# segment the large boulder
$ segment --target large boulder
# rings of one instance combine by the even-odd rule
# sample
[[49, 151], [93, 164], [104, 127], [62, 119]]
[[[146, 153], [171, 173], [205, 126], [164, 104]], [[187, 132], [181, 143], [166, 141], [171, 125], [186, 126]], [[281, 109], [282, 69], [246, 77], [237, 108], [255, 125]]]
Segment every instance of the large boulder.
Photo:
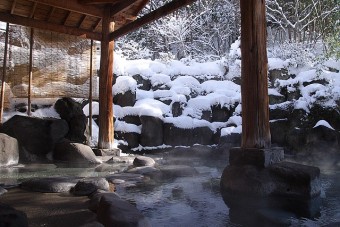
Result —
[[147, 227], [151, 226], [148, 220], [137, 208], [126, 201], [118, 198], [116, 195], [110, 196], [110, 193], [104, 193], [101, 197], [97, 210], [97, 220], [105, 226], [114, 226], [137, 227]]
[[[212, 122], [226, 122], [232, 115], [235, 110], [235, 107], [229, 106], [229, 107], [218, 105], [214, 105], [211, 107], [212, 113]], [[235, 106], [237, 106], [236, 104]]]
[[193, 131], [192, 129], [180, 128], [171, 123], [164, 123], [164, 144], [172, 146], [177, 146], [181, 145], [184, 146], [188, 146], [193, 145]]
[[19, 160], [19, 150], [18, 141], [14, 138], [2, 133], [0, 133], [0, 167], [2, 166], [6, 166], [10, 165], [17, 164]]
[[130, 106], [134, 106], [134, 105], [136, 102], [136, 92], [134, 91], [129, 90], [123, 93], [118, 93], [114, 95], [113, 99], [113, 103], [115, 103], [115, 104], [123, 107]]
[[115, 131], [114, 134], [114, 138], [120, 140], [126, 141], [127, 143], [126, 148], [129, 149], [134, 148], [139, 146], [140, 134], [135, 132], [127, 132]]
[[59, 161], [73, 163], [81, 163], [98, 164], [102, 162], [95, 156], [95, 155], [93, 151], [89, 146], [82, 144], [77, 143], [73, 143], [65, 139], [61, 142], [56, 144], [55, 148], [53, 152], [53, 159]]
[[171, 108], [173, 116], [174, 117], [178, 117], [182, 115], [184, 108], [186, 105], [186, 103], [177, 101], [175, 102], [173, 102]]
[[54, 107], [61, 118], [67, 121], [69, 128], [69, 130], [66, 136], [66, 138], [74, 142], [83, 143], [86, 141], [85, 132], [87, 123], [87, 119], [83, 112], [82, 107], [80, 103], [78, 103], [71, 98], [63, 97], [65, 98], [60, 99], [55, 103]]
[[310, 109], [310, 112], [308, 116], [308, 117], [309, 122], [310, 120], [311, 126], [314, 126], [320, 119], [327, 121], [334, 129], [339, 130], [340, 130], [340, 109], [338, 108], [336, 108], [324, 107], [318, 104], [314, 104]]
[[17, 139], [19, 144], [19, 156], [20, 160], [25, 162], [30, 161], [35, 161], [46, 160], [46, 155], [54, 150], [55, 144], [60, 141], [64, 138], [68, 131], [68, 125], [65, 120], [57, 119], [43, 119], [27, 117], [23, 116], [16, 115], [3, 124], [0, 131], [8, 135]]
[[140, 144], [143, 146], [150, 146], [148, 147], [158, 146], [163, 144], [163, 121], [159, 118], [151, 116], [141, 116], [140, 119], [141, 119], [142, 127], [140, 140]]
[[152, 86], [150, 81], [149, 79], [145, 79], [145, 78], [138, 74], [132, 76], [136, 81], [139, 89], [143, 90], [147, 90], [147, 91], [151, 89]]
[[104, 178], [88, 178], [90, 179], [86, 179], [78, 181], [76, 185], [71, 190], [72, 193], [77, 196], [88, 196], [95, 193], [98, 190], [108, 191], [110, 190], [110, 186], [108, 181]]
[[231, 149], [229, 148], [236, 147], [240, 147], [241, 145], [241, 134], [239, 133], [231, 133], [227, 135], [225, 135], [220, 137], [218, 145], [218, 149], [222, 151], [227, 151]]
[[319, 125], [315, 127], [314, 127], [308, 131], [306, 138], [307, 145], [306, 148], [309, 152], [316, 152], [323, 151], [323, 153], [328, 152], [334, 152], [339, 153], [340, 149], [340, 132], [337, 131], [324, 125]]
[[0, 203], [0, 226], [3, 227], [28, 227], [28, 222], [27, 217], [25, 213], [21, 211], [19, 211], [13, 208], [8, 205]]
[[191, 145], [198, 144], [205, 145], [209, 145], [213, 144], [213, 137], [214, 133], [213, 132], [209, 127], [205, 126], [203, 127], [197, 127], [193, 129], [193, 140]]
[[270, 84], [269, 82], [270, 87], [275, 87], [275, 81], [278, 79], [282, 80], [286, 80], [290, 78], [290, 75], [288, 74], [288, 70], [284, 68], [280, 69], [273, 69], [269, 70], [268, 76], [269, 80]]
[[286, 144], [286, 140], [287, 134], [289, 130], [289, 123], [287, 119], [281, 119], [279, 120], [275, 120], [270, 122], [270, 124], [271, 140], [272, 144], [276, 144], [280, 146], [284, 146]]

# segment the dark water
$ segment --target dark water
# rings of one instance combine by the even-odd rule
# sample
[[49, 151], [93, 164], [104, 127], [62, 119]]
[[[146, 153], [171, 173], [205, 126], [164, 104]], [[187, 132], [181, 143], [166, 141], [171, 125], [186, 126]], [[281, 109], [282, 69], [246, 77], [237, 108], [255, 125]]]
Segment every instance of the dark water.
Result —
[[292, 211], [267, 209], [258, 210], [254, 213], [260, 213], [254, 220], [251, 214], [252, 210], [245, 204], [244, 210], [236, 211], [230, 210], [224, 202], [220, 194], [219, 181], [223, 170], [226, 165], [223, 159], [214, 159], [210, 160], [205, 157], [198, 160], [193, 157], [188, 157], [184, 158], [180, 157], [182, 160], [181, 164], [185, 164], [193, 166], [198, 172], [198, 176], [190, 177], [181, 177], [148, 187], [142, 187], [131, 189], [124, 189], [118, 192], [123, 197], [135, 201], [138, 207], [150, 220], [153, 226], [162, 226], [166, 227], [177, 226], [189, 227], [190, 226], [198, 227], [223, 226], [309, 226], [314, 227], [332, 224], [340, 227], [340, 170], [339, 166], [330, 166], [320, 165], [321, 171], [321, 181], [322, 191], [318, 205], [320, 205], [320, 212], [314, 217], [305, 218], [291, 212]]
[[[316, 217], [310, 218], [299, 217], [293, 213], [280, 210], [265, 209], [255, 211], [261, 214], [263, 219], [268, 219], [271, 224], [265, 225], [257, 223], [258, 219], [251, 220], [247, 222], [243, 221], [251, 217], [249, 207], [245, 207], [244, 212], [242, 210], [237, 212], [230, 210], [225, 204], [220, 194], [219, 187], [219, 179], [223, 170], [226, 165], [225, 157], [212, 158], [208, 156], [164, 156], [159, 154], [153, 156], [158, 160], [157, 162], [161, 165], [175, 164], [188, 165], [196, 169], [198, 173], [196, 176], [182, 177], [167, 179], [163, 179], [159, 181], [150, 180], [136, 187], [127, 188], [117, 186], [117, 193], [123, 198], [135, 203], [140, 211], [149, 218], [152, 226], [158, 227], [177, 226], [190, 227], [247, 226], [324, 226], [333, 223], [334, 226], [340, 226], [334, 223], [340, 223], [340, 169], [339, 165], [320, 165], [321, 171], [321, 183], [322, 187], [320, 211]], [[54, 165], [47, 165], [37, 164], [12, 168], [0, 169], [0, 184], [13, 184], [34, 177], [48, 177], [69, 176], [92, 177], [96, 176], [104, 177], [112, 172], [96, 172], [93, 167], [83, 168], [57, 167]], [[128, 164], [121, 166], [122, 169], [126, 168]]]

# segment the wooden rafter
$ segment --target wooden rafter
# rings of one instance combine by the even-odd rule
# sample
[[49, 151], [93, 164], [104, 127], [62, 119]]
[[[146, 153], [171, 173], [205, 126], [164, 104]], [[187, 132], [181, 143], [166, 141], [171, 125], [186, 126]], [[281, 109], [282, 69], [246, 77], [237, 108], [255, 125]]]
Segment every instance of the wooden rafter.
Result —
[[84, 4], [92, 5], [99, 4], [116, 4], [114, 3], [125, 1], [123, 0], [79, 0], [79, 3]]
[[143, 0], [142, 4], [140, 5], [139, 6], [136, 10], [135, 15], [137, 16], [140, 11], [147, 5], [150, 0]]
[[37, 2], [34, 2], [32, 9], [30, 13], [29, 18], [33, 18], [36, 10], [37, 4]]
[[35, 20], [30, 18], [20, 17], [22, 16], [9, 15], [5, 13], [0, 12], [0, 21], [5, 21], [11, 23], [28, 27], [31, 27], [39, 29], [52, 31], [60, 33], [78, 36], [81, 36], [85, 38], [96, 40], [100, 40], [101, 38], [101, 34], [99, 33], [91, 32], [87, 30], [71, 27], [56, 24], [48, 22]]
[[110, 34], [110, 40], [113, 40], [127, 34], [128, 33], [141, 27], [146, 24], [150, 23], [162, 17], [167, 15], [184, 6], [184, 5], [188, 5], [196, 1], [197, 0], [173, 0], [172, 2], [168, 3], [161, 7], [142, 17], [132, 22], [117, 30]]
[[95, 6], [81, 4], [76, 1], [64, 0], [30, 0], [28, 1], [36, 2], [39, 4], [43, 4], [58, 8], [83, 14], [90, 16], [98, 17], [102, 17], [103, 13], [103, 11], [102, 9]]
[[11, 14], [13, 14], [16, 6], [16, 0], [14, 0], [11, 8]]
[[102, 21], [102, 19], [98, 19], [96, 23], [93, 27], [92, 31], [95, 32], [98, 28]]
[[71, 14], [71, 11], [68, 11], [68, 12], [64, 19], [62, 24], [65, 25], [69, 18]]
[[82, 25], [86, 19], [87, 16], [85, 15], [83, 15], [77, 26], [79, 28], [83, 27], [82, 26]]
[[54, 7], [52, 7], [48, 15], [47, 19], [48, 23], [51, 19], [56, 8]]
[[113, 16], [121, 12], [130, 6], [135, 2], [137, 1], [135, 0], [124, 0], [126, 1], [122, 1], [114, 5], [111, 10], [111, 16]]

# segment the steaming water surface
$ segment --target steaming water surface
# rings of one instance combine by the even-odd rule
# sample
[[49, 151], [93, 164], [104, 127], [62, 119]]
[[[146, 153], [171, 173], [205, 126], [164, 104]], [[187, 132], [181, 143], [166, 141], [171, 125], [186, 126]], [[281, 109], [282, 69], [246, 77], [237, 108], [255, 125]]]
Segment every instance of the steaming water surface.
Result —
[[[194, 227], [205, 226], [240, 226], [237, 219], [242, 219], [243, 217], [230, 218], [229, 213], [230, 211], [223, 201], [219, 191], [219, 179], [226, 162], [220, 159], [213, 159], [209, 161], [206, 157], [203, 158], [191, 157], [185, 159], [180, 157], [181, 163], [194, 167], [198, 173], [196, 176], [190, 176], [164, 179], [155, 181], [151, 179], [145, 183], [141, 184], [136, 187], [125, 187], [117, 185], [117, 193], [123, 198], [136, 204], [138, 209], [146, 216], [148, 217], [152, 225], [157, 227], [176, 226]], [[319, 216], [313, 219], [309, 219], [290, 216], [283, 212], [279, 212], [269, 215], [269, 219], [282, 218], [282, 213], [284, 218], [290, 219], [291, 226], [323, 226], [332, 223], [340, 223], [340, 166], [329, 168], [321, 170], [322, 196], [321, 211]], [[105, 177], [113, 172], [97, 172], [94, 167], [80, 168], [74, 168], [67, 166], [60, 166], [41, 164], [35, 164], [33, 165], [20, 166], [9, 168], [4, 168], [0, 169], [0, 183], [9, 185], [14, 184], [33, 177], [56, 177], [60, 176], [83, 177], [96, 177], [98, 176]], [[160, 165], [174, 164], [168, 160], [161, 155], [155, 157], [161, 160]], [[122, 165], [116, 167], [122, 169], [127, 168], [128, 164]]]

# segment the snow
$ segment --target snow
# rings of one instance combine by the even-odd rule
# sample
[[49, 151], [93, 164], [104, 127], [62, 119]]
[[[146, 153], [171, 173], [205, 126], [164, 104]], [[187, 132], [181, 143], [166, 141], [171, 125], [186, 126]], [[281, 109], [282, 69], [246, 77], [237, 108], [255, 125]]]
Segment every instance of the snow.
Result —
[[170, 112], [170, 107], [160, 101], [152, 99], [147, 99], [149, 98], [145, 99], [144, 99], [137, 101], [134, 107], [137, 108], [139, 108], [139, 116], [150, 116], [159, 118], [163, 119], [163, 115], [169, 114]]
[[283, 60], [279, 58], [268, 58], [268, 68], [269, 70], [280, 69], [286, 68], [288, 66], [288, 62]]
[[170, 76], [163, 74], [157, 73], [159, 74], [156, 74], [150, 77], [150, 80], [151, 84], [153, 87], [167, 84], [167, 83], [171, 82], [171, 80]]
[[240, 47], [241, 43], [240, 38], [234, 42], [231, 46], [230, 48], [229, 57], [234, 58], [241, 58], [241, 51]]
[[131, 77], [127, 76], [120, 76], [116, 79], [116, 83], [113, 86], [112, 91], [113, 89], [113, 95], [119, 94], [123, 94], [128, 91], [132, 91], [134, 93], [137, 87], [137, 83], [136, 80]]
[[[92, 102], [92, 115], [99, 115], [99, 103], [97, 102]], [[91, 115], [89, 113], [89, 104], [87, 104], [83, 107], [83, 111], [86, 116], [87, 116]]]
[[167, 123], [172, 123], [175, 127], [183, 129], [191, 129], [201, 127], [210, 127], [210, 122], [203, 120], [196, 119], [188, 116], [181, 116], [179, 117], [168, 117], [164, 119], [164, 122]]
[[[231, 47], [229, 58], [215, 61], [199, 62], [189, 59], [160, 61], [144, 59], [136, 60], [127, 60], [119, 55], [115, 54], [115, 74], [119, 75], [112, 89], [114, 95], [131, 91], [136, 94], [136, 102], [134, 106], [123, 107], [113, 104], [115, 120], [115, 131], [141, 133], [141, 126], [130, 124], [123, 121], [124, 116], [150, 116], [159, 118], [166, 123], [173, 123], [177, 128], [190, 129], [201, 127], [208, 127], [215, 132], [221, 128], [221, 136], [242, 132], [242, 122], [241, 87], [232, 81], [235, 77], [239, 77], [241, 72], [241, 61], [240, 40], [237, 40]], [[322, 105], [335, 106], [340, 97], [340, 72], [330, 72], [326, 67], [340, 70], [340, 61], [330, 60], [324, 63], [322, 69], [304, 65], [298, 68], [293, 68], [289, 59], [273, 58], [268, 59], [268, 70], [279, 69], [287, 69], [293, 76], [287, 80], [277, 80], [274, 88], [268, 88], [268, 94], [284, 97], [282, 91], [284, 87], [289, 92], [300, 91], [301, 95], [297, 99], [269, 106], [273, 109], [286, 109], [291, 108], [302, 109], [309, 113], [309, 109], [316, 103], [322, 101]], [[235, 108], [233, 115], [225, 122], [211, 122], [201, 119], [204, 111], [211, 111], [212, 107], [217, 105], [228, 108]], [[84, 90], [88, 91], [88, 81], [79, 87], [63, 83], [52, 82], [43, 87], [32, 87], [33, 94], [43, 94], [46, 89], [58, 89], [69, 92], [77, 92], [81, 94]], [[60, 118], [53, 107], [36, 110], [32, 116], [41, 117], [49, 117]], [[151, 81], [152, 89], [148, 91], [143, 90], [137, 86], [137, 81], [131, 76], [140, 75], [143, 79]], [[182, 115], [178, 117], [172, 117], [171, 107], [174, 102], [180, 102], [183, 109]], [[98, 139], [98, 127], [93, 120], [93, 132], [91, 144], [95, 144]], [[99, 102], [92, 102], [92, 115], [99, 115]], [[5, 111], [4, 116], [4, 122], [15, 114], [27, 115], [19, 112]], [[12, 91], [27, 91], [27, 86], [17, 85]], [[326, 121], [321, 120], [314, 127], [321, 125], [334, 129]], [[84, 115], [89, 116], [89, 105], [83, 107]], [[165, 100], [170, 101], [170, 105], [160, 102]], [[97, 76], [95, 83], [95, 87], [99, 85]], [[226, 75], [227, 67], [229, 71]]]
[[335, 69], [340, 71], [340, 60], [328, 59], [330, 60], [327, 60], [324, 64], [325, 66], [330, 68]]
[[135, 60], [131, 60], [129, 61], [115, 55], [115, 65], [119, 65], [115, 69], [116, 74], [130, 76], [139, 74], [147, 78], [151, 78], [155, 75], [160, 74], [167, 75], [171, 77], [178, 75], [197, 76], [197, 75], [206, 76], [216, 76], [223, 77], [225, 70], [223, 66], [220, 61], [216, 61], [200, 63], [195, 61], [189, 61], [185, 62], [184, 61], [173, 60], [167, 63], [162, 62], [158, 61], [154, 61], [145, 59]]
[[116, 131], [125, 132], [125, 133], [128, 132], [132, 132], [136, 133], [141, 134], [141, 126], [135, 126], [137, 125], [127, 123], [122, 121], [116, 120], [115, 124], [114, 126]]
[[279, 93], [276, 89], [270, 88], [268, 90], [268, 95], [279, 96], [281, 96], [282, 98], [283, 95]]
[[227, 136], [233, 134], [231, 133], [240, 134], [242, 133], [242, 126], [236, 126], [238, 127], [230, 126], [232, 127], [228, 127], [221, 129], [221, 137], [223, 136]]
[[313, 128], [315, 128], [319, 126], [324, 126], [330, 129], [335, 130], [328, 122], [324, 120], [320, 120], [320, 122], [319, 120]]
[[241, 87], [233, 82], [231, 81], [223, 81], [209, 80], [211, 81], [206, 81], [201, 84], [201, 89], [207, 93], [219, 92], [223, 92], [224, 93], [227, 91], [232, 91], [239, 92], [241, 91]]
[[195, 78], [191, 76], [181, 76], [168, 83], [168, 85], [170, 88], [177, 87], [184, 87], [189, 88], [193, 91], [195, 91], [198, 93], [200, 93], [202, 89], [201, 86], [200, 82]]

